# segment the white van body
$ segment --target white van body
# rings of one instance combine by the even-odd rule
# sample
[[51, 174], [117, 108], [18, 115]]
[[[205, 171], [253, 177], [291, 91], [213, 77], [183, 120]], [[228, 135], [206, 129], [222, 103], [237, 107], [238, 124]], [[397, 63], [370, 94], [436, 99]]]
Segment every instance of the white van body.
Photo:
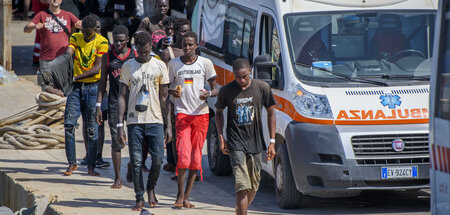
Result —
[[[240, 57], [249, 58], [253, 67], [253, 78], [264, 80], [271, 85], [276, 101], [276, 126], [277, 158], [272, 162], [263, 162], [263, 170], [275, 178], [277, 200], [281, 208], [293, 208], [299, 206], [301, 195], [330, 196], [357, 195], [361, 190], [419, 189], [429, 188], [428, 114], [429, 79], [434, 28], [434, 21], [438, 0], [198, 0], [192, 19], [193, 30], [199, 35], [200, 54], [212, 60], [217, 72], [217, 83], [222, 86], [234, 80], [231, 66], [234, 59]], [[217, 174], [230, 174], [229, 165], [217, 147], [214, 121], [212, 116], [208, 140], [208, 150], [211, 169]], [[263, 118], [265, 141], [269, 143], [266, 114], [263, 110]], [[213, 117], [215, 110], [215, 98], [209, 98], [208, 103]]]
[[450, 214], [450, 133], [449, 134], [450, 126], [450, 91], [449, 84], [450, 70], [448, 63], [450, 60], [450, 7], [450, 1], [444, 0], [439, 2], [439, 11], [436, 20], [436, 28], [433, 61], [433, 68], [430, 81], [431, 85], [430, 100], [430, 145], [431, 163], [430, 168], [431, 200], [431, 211], [433, 215], [445, 215]]

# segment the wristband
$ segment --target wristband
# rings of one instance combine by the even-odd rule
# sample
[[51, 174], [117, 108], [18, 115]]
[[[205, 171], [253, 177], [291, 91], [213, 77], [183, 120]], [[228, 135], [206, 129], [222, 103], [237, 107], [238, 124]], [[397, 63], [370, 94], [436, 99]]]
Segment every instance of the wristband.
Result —
[[270, 139], [270, 143], [275, 143], [276, 142], [275, 139]]
[[117, 128], [122, 127], [123, 127], [123, 123], [118, 123], [116, 126]]
[[208, 97], [212, 96], [211, 95], [211, 91], [208, 91]]
[[96, 107], [101, 107], [101, 103], [96, 103]]

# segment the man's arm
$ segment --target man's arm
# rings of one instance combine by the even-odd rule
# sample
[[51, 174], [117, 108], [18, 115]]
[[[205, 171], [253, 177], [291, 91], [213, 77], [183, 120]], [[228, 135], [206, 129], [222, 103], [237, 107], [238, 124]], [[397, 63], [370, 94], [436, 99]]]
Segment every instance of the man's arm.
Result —
[[229, 151], [227, 147], [227, 144], [223, 136], [224, 119], [223, 112], [224, 109], [216, 109], [216, 113], [215, 118], [218, 135], [219, 141], [219, 147], [223, 154], [229, 154]]
[[125, 113], [126, 105], [126, 97], [128, 90], [129, 90], [127, 85], [121, 82], [120, 83], [119, 89], [118, 104], [118, 116], [119, 124], [122, 123], [122, 126], [117, 127], [118, 131], [117, 136], [118, 134], [118, 137], [119, 143], [125, 145], [126, 139], [126, 138], [123, 126], [124, 118], [123, 118]]
[[[102, 103], [102, 100], [106, 90], [107, 76], [107, 67], [106, 69], [107, 62], [107, 58], [102, 58], [101, 68], [103, 68], [100, 70], [105, 72], [101, 73], [101, 76], [98, 88], [97, 103]], [[96, 116], [97, 122], [100, 126], [103, 121], [102, 116], [101, 106], [97, 106], [96, 109]]]
[[165, 142], [166, 144], [172, 141], [172, 131], [171, 112], [171, 106], [168, 98], [168, 84], [160, 84], [159, 89], [159, 97], [161, 109], [163, 115], [165, 119], [166, 126], [165, 133]]
[[75, 51], [73, 48], [74, 47], [69, 46], [67, 50], [70, 54], [70, 56], [74, 56], [73, 55]]
[[209, 97], [213, 97], [217, 96], [218, 92], [216, 85], [216, 76], [213, 77], [208, 80], [208, 81], [211, 91], [210, 91], [205, 94], [204, 93], [200, 95], [200, 99], [203, 100], [205, 100]]
[[159, 55], [162, 61], [167, 65], [171, 59], [170, 58], [169, 50], [167, 48], [162, 51], [164, 52], [160, 52], [160, 55]]
[[[274, 109], [275, 105], [273, 105], [268, 108], [266, 108], [268, 117], [268, 126], [270, 139], [275, 139], [276, 120], [275, 112]], [[275, 142], [270, 142], [270, 143], [267, 150], [267, 160], [269, 161], [273, 159], [276, 154], [275, 146]]]
[[80, 80], [91, 77], [97, 75], [100, 71], [102, 59], [102, 56], [96, 56], [93, 67], [89, 70], [80, 75], [74, 77], [74, 80]]
[[44, 24], [42, 23], [38, 23], [36, 24], [32, 22], [29, 22], [24, 28], [24, 33], [31, 33], [34, 29], [39, 30], [43, 28], [44, 26]]

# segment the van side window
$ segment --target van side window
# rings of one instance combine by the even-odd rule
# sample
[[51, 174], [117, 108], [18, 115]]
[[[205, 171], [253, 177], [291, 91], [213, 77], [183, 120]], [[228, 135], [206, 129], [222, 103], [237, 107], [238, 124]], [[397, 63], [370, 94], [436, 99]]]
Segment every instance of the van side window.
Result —
[[279, 37], [277, 28], [276, 24], [271, 16], [265, 15], [262, 16], [261, 25], [260, 44], [259, 55], [265, 54], [269, 54], [272, 58], [273, 62], [278, 62], [280, 58], [280, 50]]
[[214, 2], [210, 1], [202, 7], [201, 11], [199, 41], [199, 46], [212, 50], [219, 53], [224, 54], [223, 47], [223, 36], [226, 16], [227, 4], [226, 0], [217, 0]]
[[[259, 51], [259, 55], [267, 54], [271, 56], [272, 62], [277, 62], [281, 69], [282, 64], [281, 63], [281, 53], [280, 49], [279, 36], [276, 24], [274, 20], [271, 16], [264, 14], [261, 18], [261, 29]], [[275, 76], [275, 67], [272, 72], [272, 80]]]
[[256, 20], [257, 11], [238, 5], [230, 3], [228, 8], [226, 20], [225, 25], [224, 44], [225, 52], [225, 62], [228, 64], [232, 64], [235, 59], [240, 58], [248, 58], [251, 63], [253, 59], [254, 36]]

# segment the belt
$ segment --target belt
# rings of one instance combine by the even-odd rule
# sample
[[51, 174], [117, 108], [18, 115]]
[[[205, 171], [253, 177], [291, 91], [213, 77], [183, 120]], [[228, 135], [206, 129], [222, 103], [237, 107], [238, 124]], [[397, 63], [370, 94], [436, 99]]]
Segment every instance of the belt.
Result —
[[98, 81], [94, 82], [89, 82], [91, 83], [82, 82], [73, 82], [73, 86], [76, 87], [83, 87], [87, 86], [94, 85], [98, 84]]

